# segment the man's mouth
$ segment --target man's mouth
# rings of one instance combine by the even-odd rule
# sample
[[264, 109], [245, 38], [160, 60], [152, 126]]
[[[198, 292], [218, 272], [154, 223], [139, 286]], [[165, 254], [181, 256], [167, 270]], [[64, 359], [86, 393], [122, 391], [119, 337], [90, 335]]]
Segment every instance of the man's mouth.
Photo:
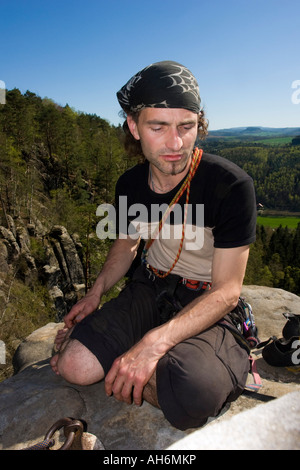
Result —
[[171, 154], [167, 155], [161, 155], [162, 158], [166, 161], [175, 162], [181, 160], [183, 156], [182, 154], [178, 154], [174, 155]]

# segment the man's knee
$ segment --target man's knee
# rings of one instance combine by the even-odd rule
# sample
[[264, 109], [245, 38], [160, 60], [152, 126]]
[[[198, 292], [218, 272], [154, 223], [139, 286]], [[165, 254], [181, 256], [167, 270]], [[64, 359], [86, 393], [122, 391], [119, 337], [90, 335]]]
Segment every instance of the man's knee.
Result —
[[165, 357], [161, 359], [157, 369], [157, 386], [159, 403], [168, 421], [174, 426], [182, 430], [190, 428], [199, 427], [203, 426], [209, 417], [216, 416], [219, 412], [224, 404], [229, 393], [229, 389], [233, 383], [228, 384], [220, 383], [220, 378], [217, 372], [204, 364], [200, 364], [196, 367], [185, 368], [185, 364], [181, 363], [169, 353]]
[[57, 365], [58, 373], [68, 382], [79, 385], [88, 385], [100, 381], [104, 376], [104, 372], [102, 367], [97, 358], [84, 346], [77, 339], [69, 340], [67, 345], [58, 358]]

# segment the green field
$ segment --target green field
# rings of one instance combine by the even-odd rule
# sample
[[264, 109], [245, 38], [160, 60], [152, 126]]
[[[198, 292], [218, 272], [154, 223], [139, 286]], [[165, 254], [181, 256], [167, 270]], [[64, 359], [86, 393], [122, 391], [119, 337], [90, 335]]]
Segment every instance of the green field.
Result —
[[282, 225], [282, 227], [288, 226], [286, 227], [290, 228], [296, 228], [298, 224], [299, 222], [300, 224], [300, 217], [290, 216], [258, 216], [257, 219], [257, 223], [260, 225], [269, 226], [267, 227], [276, 228]]
[[264, 145], [273, 146], [279, 147], [291, 144], [293, 137], [272, 137], [268, 138], [262, 138], [258, 140], [255, 140], [253, 143]]

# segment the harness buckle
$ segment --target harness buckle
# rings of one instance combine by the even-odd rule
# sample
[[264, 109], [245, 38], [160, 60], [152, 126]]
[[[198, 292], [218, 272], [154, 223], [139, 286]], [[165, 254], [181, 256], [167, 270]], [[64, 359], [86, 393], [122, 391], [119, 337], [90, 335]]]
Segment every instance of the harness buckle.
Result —
[[154, 282], [156, 278], [155, 274], [154, 273], [151, 269], [149, 264], [145, 265], [145, 268], [148, 274], [148, 278], [150, 281], [151, 279], [153, 283]]

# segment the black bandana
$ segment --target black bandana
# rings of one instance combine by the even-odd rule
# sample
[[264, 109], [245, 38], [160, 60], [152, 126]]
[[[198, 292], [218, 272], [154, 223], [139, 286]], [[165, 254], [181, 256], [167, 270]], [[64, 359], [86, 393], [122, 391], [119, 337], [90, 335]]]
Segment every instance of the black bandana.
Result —
[[146, 107], [161, 108], [181, 108], [186, 109], [198, 114], [200, 111], [200, 99], [198, 83], [190, 71], [185, 67], [177, 62], [169, 61], [165, 61], [152, 64], [142, 70], [132, 77], [121, 89], [117, 94], [118, 101], [125, 112], [135, 112]]

